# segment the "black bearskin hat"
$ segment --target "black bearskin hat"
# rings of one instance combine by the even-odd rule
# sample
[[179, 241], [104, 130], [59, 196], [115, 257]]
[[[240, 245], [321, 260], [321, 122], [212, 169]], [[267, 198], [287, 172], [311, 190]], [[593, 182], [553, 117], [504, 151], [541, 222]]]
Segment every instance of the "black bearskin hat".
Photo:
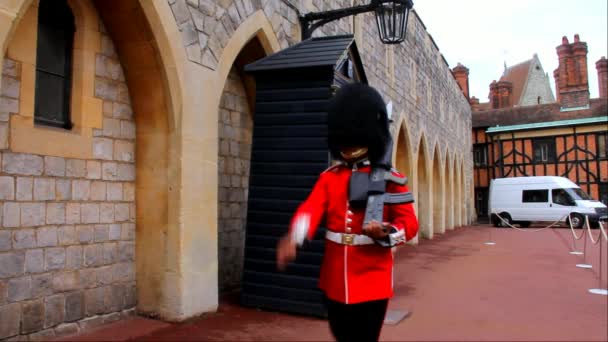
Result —
[[390, 133], [386, 105], [378, 91], [367, 85], [358, 83], [342, 86], [330, 101], [328, 111], [328, 145], [334, 159], [341, 160], [340, 148], [357, 146], [368, 147], [368, 158], [372, 164], [378, 163], [383, 157], [391, 138]]

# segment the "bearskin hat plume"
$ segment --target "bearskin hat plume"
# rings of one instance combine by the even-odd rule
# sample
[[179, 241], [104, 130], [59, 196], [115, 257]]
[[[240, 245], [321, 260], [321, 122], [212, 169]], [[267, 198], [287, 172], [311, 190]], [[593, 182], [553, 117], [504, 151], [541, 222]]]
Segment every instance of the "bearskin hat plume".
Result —
[[328, 111], [328, 146], [334, 159], [341, 160], [340, 148], [345, 147], [353, 147], [357, 146], [368, 147], [368, 158], [373, 165], [382, 159], [391, 138], [390, 135], [386, 105], [381, 96], [375, 89], [367, 85], [359, 83], [354, 83], [341, 87], [330, 101]]

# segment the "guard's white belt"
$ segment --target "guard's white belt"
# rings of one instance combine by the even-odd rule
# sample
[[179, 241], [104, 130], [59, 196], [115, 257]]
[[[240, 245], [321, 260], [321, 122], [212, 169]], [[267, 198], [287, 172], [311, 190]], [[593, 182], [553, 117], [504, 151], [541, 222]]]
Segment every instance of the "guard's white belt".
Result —
[[340, 233], [327, 230], [326, 233], [326, 239], [339, 244], [350, 245], [365, 245], [374, 244], [374, 240], [368, 236], [360, 234], [354, 234]]

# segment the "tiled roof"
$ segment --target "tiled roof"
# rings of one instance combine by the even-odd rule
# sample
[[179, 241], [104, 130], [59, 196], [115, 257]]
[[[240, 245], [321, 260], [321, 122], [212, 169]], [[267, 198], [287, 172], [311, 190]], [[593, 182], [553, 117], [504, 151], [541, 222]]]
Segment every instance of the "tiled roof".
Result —
[[500, 81], [510, 81], [513, 85], [513, 92], [512, 103], [516, 105], [520, 104], [520, 99], [523, 93], [525, 84], [529, 74], [530, 69], [533, 59], [531, 59], [524, 62], [517, 64], [506, 69], [503, 75], [500, 79]]
[[559, 103], [544, 104], [540, 105], [517, 107], [497, 109], [474, 112], [472, 114], [472, 128], [485, 128], [499, 125], [502, 126], [556, 121], [604, 116], [608, 115], [608, 99], [604, 98], [590, 99], [589, 108], [565, 111], [561, 111]]

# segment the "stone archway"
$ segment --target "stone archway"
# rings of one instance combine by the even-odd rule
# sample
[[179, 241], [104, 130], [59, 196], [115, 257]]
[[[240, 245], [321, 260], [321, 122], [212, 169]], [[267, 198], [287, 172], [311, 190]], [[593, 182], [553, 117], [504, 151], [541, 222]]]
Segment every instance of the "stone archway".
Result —
[[440, 155], [438, 142], [436, 143], [434, 149], [432, 165], [432, 191], [431, 193], [433, 205], [433, 210], [432, 214], [433, 218], [433, 231], [439, 233], [445, 233], [444, 206], [445, 189], [442, 174]]
[[456, 171], [455, 175], [456, 195], [455, 219], [456, 226], [459, 227], [463, 225], [462, 218], [462, 210], [463, 204], [461, 200], [462, 198], [462, 190], [463, 192], [462, 183], [462, 172], [460, 158], [455, 157], [455, 167]]
[[467, 209], [469, 206], [467, 202], [466, 201], [468, 196], [466, 195], [467, 193], [466, 182], [464, 168], [464, 162], [462, 159], [460, 163], [461, 187], [461, 193], [460, 202], [462, 203], [460, 217], [461, 215], [461, 225], [466, 225], [469, 223], [468, 220]]
[[417, 209], [418, 209], [419, 231], [422, 236], [431, 239], [433, 235], [433, 231], [432, 227], [433, 223], [432, 210], [432, 195], [431, 197], [432, 188], [429, 169], [430, 170], [427, 154], [427, 143], [426, 138], [423, 133], [420, 139], [418, 151], [418, 156], [416, 165], [417, 169], [416, 175], [417, 192], [416, 199], [418, 204]]
[[410, 138], [408, 130], [404, 120], [400, 126], [399, 131], [397, 137], [396, 145], [394, 149], [393, 164], [398, 171], [407, 176], [408, 176], [412, 173], [411, 164], [411, 155]]
[[255, 81], [252, 76], [244, 73], [244, 66], [266, 56], [266, 53], [258, 37], [254, 37], [243, 48], [236, 59], [225, 83], [220, 104], [218, 126], [219, 145], [218, 168], [219, 187], [218, 192], [218, 284], [220, 293], [237, 290], [241, 287], [243, 271], [247, 206], [249, 183], [255, 100]]
[[446, 152], [444, 166], [444, 174], [446, 194], [445, 199], [445, 213], [446, 229], [453, 230], [454, 228], [454, 224], [453, 209], [454, 205], [453, 186], [453, 167], [450, 161], [450, 153], [449, 148]]

